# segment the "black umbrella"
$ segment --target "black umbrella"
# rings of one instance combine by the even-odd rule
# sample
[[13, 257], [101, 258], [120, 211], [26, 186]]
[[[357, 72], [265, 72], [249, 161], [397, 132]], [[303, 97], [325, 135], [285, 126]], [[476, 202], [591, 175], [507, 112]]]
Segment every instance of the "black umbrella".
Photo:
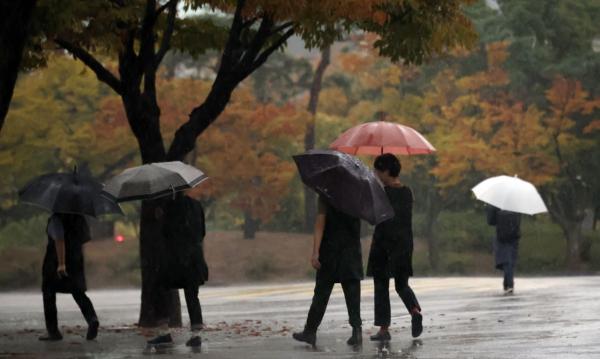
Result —
[[95, 217], [105, 214], [117, 213], [122, 214], [121, 209], [117, 203], [101, 195], [102, 185], [91, 178], [78, 173], [75, 169], [73, 173], [56, 173], [46, 174], [36, 178], [27, 184], [24, 188], [19, 191], [19, 198], [22, 202], [38, 206], [55, 213], [61, 213], [82, 214]]
[[339, 210], [350, 215], [361, 218], [374, 225], [378, 224], [393, 217], [394, 213], [384, 190], [372, 171], [357, 158], [341, 152], [328, 150], [311, 150], [303, 154], [293, 156], [301, 176], [303, 182], [322, 196], [333, 206]]

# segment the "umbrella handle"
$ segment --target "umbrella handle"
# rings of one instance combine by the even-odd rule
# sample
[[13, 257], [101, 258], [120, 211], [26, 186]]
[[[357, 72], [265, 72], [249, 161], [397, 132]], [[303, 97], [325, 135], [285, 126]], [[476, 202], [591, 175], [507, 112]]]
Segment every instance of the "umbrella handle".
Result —
[[170, 188], [172, 192], [172, 200], [175, 200], [176, 193], [174, 188], [172, 184], [171, 183]]

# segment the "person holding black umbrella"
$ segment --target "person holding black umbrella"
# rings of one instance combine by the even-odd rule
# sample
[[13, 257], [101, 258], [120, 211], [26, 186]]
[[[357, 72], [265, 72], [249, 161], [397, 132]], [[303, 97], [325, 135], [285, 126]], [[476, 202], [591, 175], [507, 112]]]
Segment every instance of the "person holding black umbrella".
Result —
[[92, 340], [96, 338], [99, 325], [98, 319], [92, 303], [86, 293], [86, 283], [84, 269], [84, 258], [82, 248], [82, 244], [90, 240], [90, 234], [88, 225], [83, 215], [73, 214], [53, 213], [48, 221], [47, 230], [48, 242], [42, 268], [42, 288], [45, 320], [47, 335], [38, 338], [43, 341], [57, 341], [62, 339], [62, 335], [59, 330], [57, 318], [56, 293], [70, 293], [79, 307], [88, 325], [86, 340]]
[[322, 320], [333, 288], [336, 283], [341, 283], [345, 298], [349, 316], [349, 322], [353, 329], [351, 337], [347, 340], [347, 344], [355, 346], [362, 344], [362, 322], [360, 312], [360, 282], [364, 277], [360, 236], [360, 218], [375, 224], [393, 217], [393, 210], [389, 204], [385, 194], [372, 171], [359, 160], [341, 152], [325, 150], [311, 150], [294, 158], [302, 179], [305, 184], [319, 193], [318, 215], [315, 222], [311, 265], [317, 270], [314, 293], [304, 330], [293, 334], [294, 339], [314, 345], [316, 344], [316, 332]]
[[341, 283], [345, 298], [349, 316], [349, 322], [353, 329], [351, 337], [347, 341], [347, 345], [357, 345], [362, 343], [362, 322], [360, 314], [360, 282], [363, 278], [362, 254], [360, 240], [360, 219], [344, 213], [336, 209], [320, 197], [314, 232], [312, 257], [310, 261], [313, 268], [317, 269], [314, 294], [304, 329], [304, 331], [292, 334], [294, 339], [314, 345], [316, 344], [316, 332], [322, 320], [333, 288], [335, 283]]
[[42, 288], [45, 320], [47, 335], [38, 338], [44, 341], [57, 341], [63, 339], [58, 327], [56, 301], [56, 293], [71, 293], [88, 324], [87, 339], [92, 340], [96, 338], [99, 324], [93, 305], [85, 293], [86, 285], [82, 245], [91, 239], [89, 227], [84, 215], [95, 217], [100, 215], [113, 213], [122, 214], [120, 207], [113, 201], [101, 195], [101, 184], [89, 177], [80, 175], [76, 167], [72, 173], [49, 173], [36, 178], [19, 191], [20, 201], [46, 209], [53, 213], [49, 218], [46, 230], [48, 241], [42, 269]]
[[394, 278], [396, 291], [402, 300], [412, 318], [412, 337], [418, 337], [422, 332], [422, 321], [421, 308], [413, 291], [408, 284], [409, 277], [413, 275], [412, 262], [413, 243], [412, 222], [412, 213], [413, 195], [409, 187], [402, 184], [398, 178], [401, 168], [400, 161], [392, 154], [387, 153], [377, 157], [374, 162], [375, 173], [385, 186], [385, 190], [396, 215], [393, 218], [379, 224], [375, 228], [368, 261], [367, 275], [373, 277], [374, 284], [375, 318], [375, 325], [380, 327], [379, 331], [369, 339], [376, 341], [385, 341], [391, 339], [389, 328], [391, 320], [391, 314], [389, 292], [389, 278]]

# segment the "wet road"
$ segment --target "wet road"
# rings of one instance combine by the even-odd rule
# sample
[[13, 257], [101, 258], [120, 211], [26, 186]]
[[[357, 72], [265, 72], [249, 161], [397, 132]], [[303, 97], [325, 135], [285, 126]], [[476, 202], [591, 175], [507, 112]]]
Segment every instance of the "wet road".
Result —
[[[291, 332], [302, 328], [310, 302], [313, 283], [201, 288], [200, 295], [207, 329], [202, 333], [203, 345], [200, 353], [194, 353], [183, 344], [190, 334], [184, 329], [174, 330], [176, 346], [168, 351], [156, 353], [145, 350], [145, 335], [153, 334], [135, 329], [139, 307], [139, 290], [93, 291], [87, 292], [95, 305], [101, 322], [99, 338], [93, 342], [84, 341], [85, 324], [73, 300], [65, 294], [58, 297], [59, 319], [65, 339], [58, 343], [39, 343], [36, 338], [43, 333], [43, 315], [40, 293], [0, 293], [0, 357], [93, 358], [175, 357], [234, 358], [512, 358], [600, 358], [600, 277], [560, 277], [556, 278], [517, 278], [514, 296], [501, 295], [501, 278], [416, 278], [411, 284], [423, 308], [425, 331], [417, 341], [410, 337], [410, 319], [397, 295], [392, 298], [392, 341], [386, 346], [379, 346], [368, 341], [368, 336], [373, 333], [373, 288], [370, 281], [364, 280], [362, 288], [362, 310], [365, 340], [362, 348], [350, 348], [344, 343], [350, 333], [341, 287], [336, 287], [318, 336], [317, 348], [313, 349], [291, 340]], [[183, 322], [187, 325], [187, 312], [183, 307]]]

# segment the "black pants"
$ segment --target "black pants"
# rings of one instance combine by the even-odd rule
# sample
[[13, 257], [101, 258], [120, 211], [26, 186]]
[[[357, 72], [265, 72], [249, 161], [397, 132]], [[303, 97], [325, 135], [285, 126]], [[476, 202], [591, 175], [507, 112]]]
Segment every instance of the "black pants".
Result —
[[[43, 297], [44, 311], [46, 327], [48, 333], [59, 333], [57, 316], [56, 297], [56, 292], [52, 291], [43, 291]], [[72, 293], [73, 298], [79, 307], [88, 325], [92, 322], [98, 320], [92, 303], [85, 293], [81, 291], [77, 291]]]
[[[389, 278], [385, 277], [374, 277], [374, 287], [375, 317], [375, 326], [389, 326], [391, 321], [391, 313], [389, 293]], [[416, 307], [420, 312], [420, 306], [414, 293], [408, 284], [408, 275], [401, 275], [394, 278], [396, 291], [402, 300], [409, 313]]]
[[[326, 310], [329, 299], [334, 286], [336, 282], [322, 279], [317, 279], [314, 290], [314, 294], [308, 315], [305, 327], [305, 331], [316, 332], [321, 323]], [[344, 294], [349, 317], [349, 323], [354, 328], [361, 327], [362, 323], [360, 315], [360, 307], [361, 295], [360, 280], [349, 280], [341, 283]]]
[[186, 288], [184, 290], [185, 298], [191, 325], [191, 330], [200, 330], [202, 326], [203, 322], [202, 312], [200, 302], [198, 296], [199, 288], [196, 286], [192, 287]]

